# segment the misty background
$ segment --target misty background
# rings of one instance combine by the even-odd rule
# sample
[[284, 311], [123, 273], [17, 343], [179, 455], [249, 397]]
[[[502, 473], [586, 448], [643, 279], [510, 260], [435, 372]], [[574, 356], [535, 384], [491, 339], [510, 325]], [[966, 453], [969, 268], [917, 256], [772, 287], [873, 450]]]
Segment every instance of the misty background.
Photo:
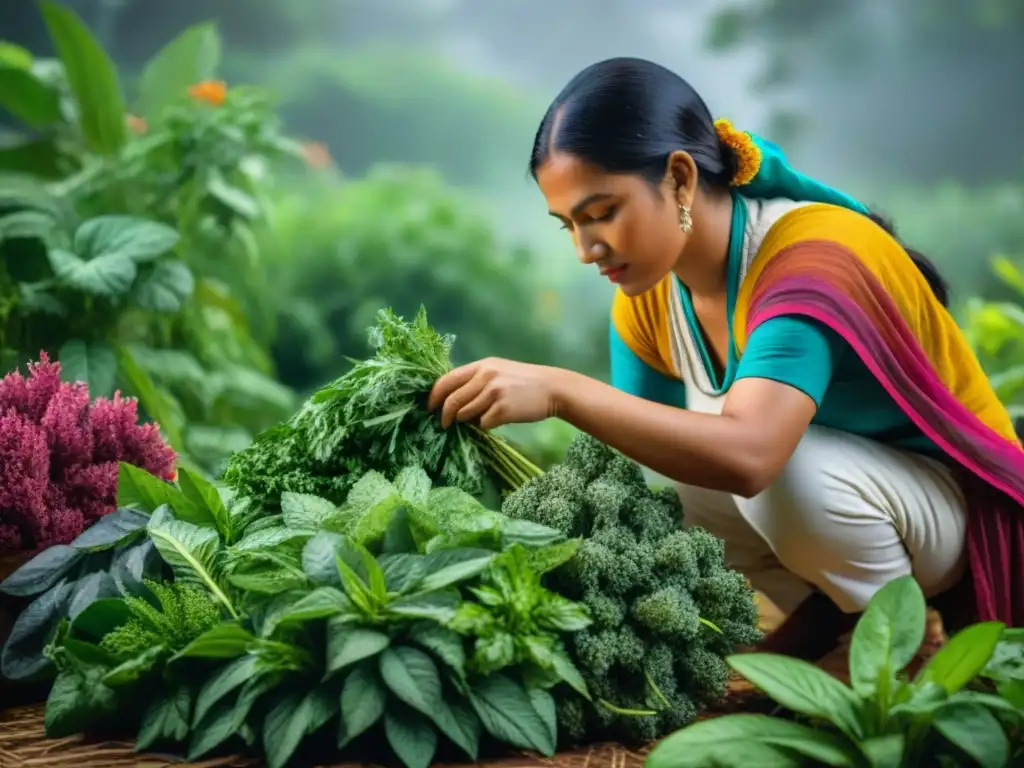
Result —
[[[456, 334], [459, 359], [495, 354], [574, 367], [605, 376], [609, 286], [577, 263], [570, 241], [551, 218], [525, 169], [534, 132], [548, 102], [578, 70], [600, 59], [623, 55], [650, 58], [676, 71], [698, 88], [714, 115], [780, 143], [802, 171], [843, 188], [894, 219], [900, 238], [933, 258], [952, 284], [954, 311], [1010, 401], [1024, 385], [1024, 318], [1019, 302], [1024, 283], [1014, 266], [1024, 247], [1024, 104], [1018, 74], [1024, 70], [1024, 4], [1012, 0], [416, 0], [66, 0], [110, 54], [126, 90], [134, 86], [149, 59], [185, 28], [214, 21], [222, 43], [217, 76], [231, 89], [250, 84], [272, 92], [284, 132], [320, 152], [310, 170], [285, 170], [262, 182], [251, 233], [258, 266], [231, 284], [247, 308], [246, 331], [267, 354], [262, 373], [282, 387], [273, 407], [253, 406], [270, 418], [291, 402], [344, 370], [344, 357], [365, 355], [364, 331], [381, 305], [409, 314], [422, 302], [436, 327]], [[236, 407], [215, 414], [197, 407], [155, 354], [145, 359], [158, 387], [175, 406], [197, 452], [211, 458], [246, 441], [267, 419], [238, 420]], [[55, 51], [35, 2], [6, 0], [0, 13], [0, 37], [45, 58]], [[532, 431], [535, 455], [546, 456], [545, 426]], [[552, 446], [563, 444], [561, 428], [550, 424]], [[18, 132], [17, 120], [7, 116], [6, 139]], [[196, 378], [213, 364], [199, 360]]]

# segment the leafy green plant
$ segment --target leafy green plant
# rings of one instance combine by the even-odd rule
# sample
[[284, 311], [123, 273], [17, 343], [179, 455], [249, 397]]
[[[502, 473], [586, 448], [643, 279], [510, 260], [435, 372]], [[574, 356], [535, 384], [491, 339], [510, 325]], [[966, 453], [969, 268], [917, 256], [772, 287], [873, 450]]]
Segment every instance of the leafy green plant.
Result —
[[182, 518], [217, 529], [216, 520], [220, 520], [220, 530], [227, 531], [226, 508], [221, 504], [217, 516], [207, 511], [215, 502], [216, 489], [199, 476], [181, 468], [176, 486], [123, 461], [119, 466], [116, 511], [102, 517], [69, 544], [52, 546], [43, 550], [0, 583], [0, 591], [24, 603], [0, 654], [0, 670], [5, 678], [20, 680], [50, 677], [56, 671], [43, 651], [63, 619], [73, 620], [94, 601], [120, 596], [134, 596], [146, 592], [143, 582], [147, 580], [159, 581], [166, 573], [157, 539], [146, 533], [152, 512], [166, 506], [174, 507]]
[[[970, 686], [989, 664], [1005, 630], [999, 622], [978, 623], [959, 632], [910, 680], [902, 672], [912, 660], [925, 637], [926, 603], [917, 582], [910, 576], [892, 581], [876, 594], [855, 628], [849, 654], [850, 688], [812, 664], [772, 654], [731, 655], [728, 664], [787, 709], [816, 721], [819, 727], [760, 715], [730, 715], [690, 725], [660, 742], [647, 758], [647, 768], [665, 768], [684, 764], [693, 766], [794, 765], [814, 764], [870, 768], [976, 764], [989, 768], [1011, 765], [1011, 754], [1020, 754], [1020, 733], [1024, 711], [1006, 698]], [[1020, 644], [1013, 652], [1020, 658]]]
[[[173, 584], [149, 584], [151, 602], [138, 598], [97, 600], [70, 622], [63, 622], [47, 653], [60, 671], [47, 705], [47, 732], [54, 737], [136, 721], [139, 749], [186, 744], [190, 760], [234, 741], [260, 749], [271, 767], [284, 766], [301, 746], [332, 742], [347, 755], [384, 742], [407, 768], [427, 768], [439, 749], [452, 748], [475, 760], [486, 739], [552, 755], [557, 743], [554, 701], [548, 690], [564, 682], [589, 693], [561, 646], [561, 634], [587, 625], [586, 610], [546, 591], [526, 566], [526, 547], [508, 538], [484, 536], [497, 514], [478, 507], [479, 519], [469, 511], [474, 500], [463, 492], [442, 496], [422, 469], [410, 467], [399, 473], [394, 484], [373, 476], [341, 507], [301, 493], [284, 496], [281, 515], [273, 520], [235, 511], [242, 499], [225, 499], [213, 486], [193, 477], [178, 490], [126, 475], [123, 501], [154, 508], [145, 530], [175, 578]], [[483, 669], [473, 663], [468, 643], [456, 629], [478, 638], [486, 636], [458, 619], [471, 613], [464, 606], [486, 603], [492, 616], [519, 617], [502, 625], [514, 648], [531, 650], [505, 659], [499, 668]], [[549, 528], [510, 524], [505, 532], [543, 542], [535, 551], [562, 550], [565, 538]], [[517, 613], [502, 612], [503, 596], [515, 601]], [[446, 515], [445, 499], [464, 505]], [[551, 554], [547, 559], [556, 563], [568, 555]], [[276, 570], [263, 557], [277, 558]]]
[[651, 490], [639, 465], [586, 434], [577, 436], [561, 462], [503, 499], [502, 512], [512, 518], [550, 527], [579, 540], [577, 549], [548, 572], [544, 583], [559, 594], [587, 605], [594, 625], [572, 634], [567, 647], [594, 697], [592, 703], [577, 696], [558, 697], [558, 716], [562, 735], [567, 743], [584, 743], [611, 738], [632, 745], [644, 745], [694, 720], [700, 707], [724, 696], [729, 672], [724, 658], [735, 645], [753, 645], [761, 639], [752, 591], [741, 574], [725, 567], [723, 543], [702, 528], [682, 528], [682, 511], [674, 489]]
[[293, 418], [261, 435], [252, 446], [232, 456], [224, 477], [226, 483], [261, 506], [273, 509], [284, 491], [310, 493], [338, 501], [365, 469], [387, 470], [392, 467], [420, 466], [434, 479], [477, 495], [490, 489], [512, 490], [541, 472], [502, 439], [471, 424], [457, 424], [442, 430], [438, 415], [427, 411], [426, 398], [437, 379], [453, 368], [450, 357], [454, 337], [439, 334], [428, 322], [423, 307], [410, 323], [388, 309], [379, 310], [377, 324], [369, 331], [376, 355], [354, 364], [348, 373], [314, 393]]
[[263, 193], [273, 162], [300, 154], [300, 147], [283, 136], [266, 93], [246, 87], [228, 88], [213, 78], [221, 49], [215, 28], [207, 23], [188, 29], [156, 55], [143, 70], [133, 116], [111, 59], [73, 11], [46, 1], [41, 9], [59, 60], [38, 60], [15, 46], [0, 64], [0, 75], [21, 84], [0, 98], [7, 110], [26, 120], [26, 139], [0, 155], [0, 207], [0, 344], [6, 369], [46, 351], [59, 359], [69, 377], [81, 377], [135, 394], [150, 418], [158, 421], [174, 448], [208, 470], [257, 432], [288, 414], [295, 404], [291, 392], [277, 382], [258, 330], [263, 275], [254, 233], [266, 217]]

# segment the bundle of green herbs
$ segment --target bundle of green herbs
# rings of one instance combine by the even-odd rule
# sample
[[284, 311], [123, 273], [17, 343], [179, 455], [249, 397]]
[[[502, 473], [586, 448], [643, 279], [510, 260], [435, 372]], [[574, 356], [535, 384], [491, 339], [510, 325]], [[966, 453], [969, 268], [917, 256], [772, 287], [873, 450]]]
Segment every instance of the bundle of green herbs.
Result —
[[143, 594], [94, 600], [71, 620], [64, 618], [46, 652], [59, 672], [45, 710], [47, 732], [52, 737], [137, 725], [137, 749], [181, 749], [192, 759], [225, 748], [259, 750], [271, 768], [283, 766], [301, 752], [380, 760], [383, 744], [408, 768], [423, 768], [447, 752], [474, 760], [490, 746], [506, 745], [552, 755], [558, 741], [554, 697], [590, 695], [566, 648], [567, 638], [591, 624], [586, 607], [542, 587], [541, 575], [572, 558], [579, 544], [556, 530], [489, 511], [462, 489], [434, 487], [424, 469], [408, 466], [389, 480], [381, 473], [366, 473], [341, 505], [314, 496], [285, 492], [279, 515], [265, 517], [195, 477], [185, 489], [141, 477], [121, 503], [149, 516], [144, 530], [172, 576], [162, 583], [146, 580]]
[[410, 323], [388, 309], [381, 310], [369, 337], [375, 356], [355, 363], [345, 375], [313, 394], [292, 419], [260, 436], [253, 445], [232, 457], [224, 476], [225, 482], [260, 505], [275, 508], [283, 492], [310, 493], [339, 503], [353, 482], [366, 470], [390, 471], [395, 467], [414, 465], [424, 468], [435, 481], [479, 495], [491, 490], [512, 491], [542, 472], [499, 437], [471, 424], [457, 424], [442, 430], [438, 416], [427, 411], [427, 397], [436, 380], [453, 368], [450, 355], [455, 337], [441, 334], [430, 326], [423, 307]]
[[655, 492], [648, 486], [640, 466], [588, 435], [577, 436], [562, 462], [506, 498], [501, 509], [510, 518], [542, 524], [583, 540], [573, 557], [546, 577], [546, 585], [568, 598], [581, 601], [590, 609], [594, 625], [574, 634], [567, 645], [593, 696], [593, 701], [568, 696], [557, 701], [562, 738], [571, 743], [614, 740], [631, 745], [648, 743], [693, 721], [699, 708], [724, 696], [729, 670], [724, 658], [735, 645], [756, 644], [761, 638], [753, 592], [741, 574], [725, 567], [723, 542], [702, 528], [682, 528], [682, 510], [677, 494], [670, 487]]

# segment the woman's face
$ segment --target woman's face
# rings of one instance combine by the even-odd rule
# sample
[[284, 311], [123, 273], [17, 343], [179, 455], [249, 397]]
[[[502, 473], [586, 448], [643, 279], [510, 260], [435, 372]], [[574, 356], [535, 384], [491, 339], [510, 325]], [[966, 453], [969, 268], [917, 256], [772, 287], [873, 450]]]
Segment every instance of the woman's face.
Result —
[[687, 241], [687, 235], [681, 231], [676, 186], [670, 173], [656, 190], [642, 177], [635, 175], [611, 174], [570, 155], [555, 151], [538, 170], [537, 181], [551, 212], [571, 234], [581, 264], [595, 264], [603, 275], [618, 285], [626, 295], [635, 296], [649, 290], [674, 268]]

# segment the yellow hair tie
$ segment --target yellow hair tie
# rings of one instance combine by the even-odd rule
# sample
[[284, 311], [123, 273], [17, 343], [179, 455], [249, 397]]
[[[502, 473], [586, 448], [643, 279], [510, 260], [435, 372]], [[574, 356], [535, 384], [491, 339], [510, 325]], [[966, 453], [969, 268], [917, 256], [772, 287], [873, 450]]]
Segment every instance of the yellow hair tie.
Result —
[[737, 159], [737, 169], [729, 184], [733, 186], [740, 186], [748, 184], [755, 178], [760, 168], [762, 160], [762, 152], [748, 133], [737, 130], [728, 119], [717, 119], [714, 124], [719, 140], [725, 145], [732, 149]]

